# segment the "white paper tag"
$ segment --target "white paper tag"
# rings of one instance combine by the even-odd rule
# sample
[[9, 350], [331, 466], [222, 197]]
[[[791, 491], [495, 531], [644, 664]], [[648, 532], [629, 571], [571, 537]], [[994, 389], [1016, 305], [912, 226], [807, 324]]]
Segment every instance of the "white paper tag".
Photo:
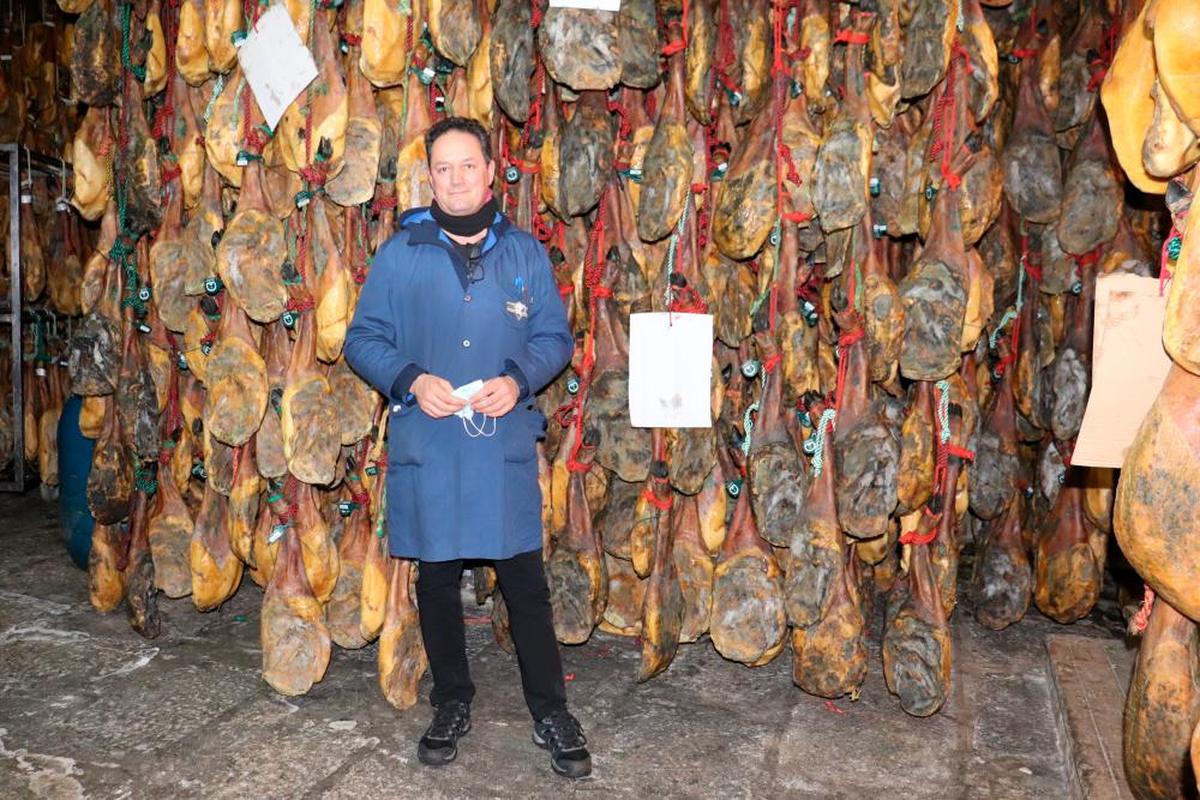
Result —
[[620, 10], [620, 0], [549, 0], [549, 7], [570, 8], [616, 12]]
[[713, 317], [707, 314], [673, 313], [633, 313], [630, 318], [629, 377], [629, 407], [633, 427], [709, 428], [712, 424], [711, 399]]
[[319, 74], [312, 56], [295, 31], [291, 18], [283, 4], [273, 4], [260, 18], [257, 24], [237, 50], [238, 61], [268, 126], [274, 129], [288, 106]]
[[1097, 283], [1094, 314], [1092, 384], [1083, 420], [1071, 461], [1072, 465], [1120, 468], [1145, 416], [1159, 393], [1171, 364], [1161, 341], [1166, 302], [1165, 292], [1160, 292], [1159, 279], [1126, 274], [1101, 276]]

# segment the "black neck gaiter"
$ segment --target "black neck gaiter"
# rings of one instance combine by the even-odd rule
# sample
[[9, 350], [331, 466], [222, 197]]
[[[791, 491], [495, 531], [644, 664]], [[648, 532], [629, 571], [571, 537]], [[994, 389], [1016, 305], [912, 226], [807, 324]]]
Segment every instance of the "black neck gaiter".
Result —
[[436, 200], [432, 201], [430, 212], [440, 227], [448, 233], [460, 237], [473, 237], [491, 226], [498, 211], [498, 207], [494, 198], [490, 196], [480, 209], [472, 214], [459, 216], [451, 214], [441, 209]]

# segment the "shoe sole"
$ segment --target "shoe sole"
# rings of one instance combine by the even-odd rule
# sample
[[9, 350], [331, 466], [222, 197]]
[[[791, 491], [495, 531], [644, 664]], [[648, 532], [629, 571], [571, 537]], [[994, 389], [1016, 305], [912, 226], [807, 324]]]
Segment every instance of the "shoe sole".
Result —
[[[577, 779], [589, 776], [591, 772], [590, 758], [588, 765], [587, 770], [578, 774], [574, 774], [567, 770], [560, 767], [552, 757], [550, 761], [552, 769], [556, 774], [572, 779]], [[543, 749], [549, 751], [549, 746], [547, 741], [540, 738], [535, 731], [532, 735], [532, 740], [534, 744]]]
[[[418, 750], [418, 759], [423, 765], [436, 767], [443, 766], [451, 763], [457, 758], [457, 741], [452, 748], [449, 756], [443, 759], [436, 756], [432, 756], [432, 751], [423, 750], [419, 743]], [[471, 727], [470, 722], [468, 722], [466, 729], [459, 734], [458, 738], [460, 739], [471, 731]]]

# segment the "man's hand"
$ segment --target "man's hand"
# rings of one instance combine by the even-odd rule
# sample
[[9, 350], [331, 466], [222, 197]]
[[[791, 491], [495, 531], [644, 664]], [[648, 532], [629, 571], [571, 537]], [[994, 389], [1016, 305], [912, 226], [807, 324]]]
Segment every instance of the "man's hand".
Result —
[[413, 381], [410, 390], [417, 400], [419, 407], [429, 416], [436, 419], [446, 417], [453, 414], [465, 406], [465, 401], [453, 395], [454, 387], [447, 381], [440, 377], [427, 373], [419, 376]]
[[469, 399], [473, 410], [491, 417], [501, 417], [508, 413], [516, 404], [520, 391], [516, 380], [507, 375], [489, 379], [478, 392]]

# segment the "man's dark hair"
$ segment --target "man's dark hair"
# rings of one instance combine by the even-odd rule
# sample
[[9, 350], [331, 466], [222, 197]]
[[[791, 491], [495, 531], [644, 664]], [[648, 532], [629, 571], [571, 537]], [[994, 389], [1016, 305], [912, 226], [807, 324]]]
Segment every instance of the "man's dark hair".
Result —
[[425, 142], [427, 157], [427, 163], [431, 163], [433, 145], [435, 141], [443, 135], [451, 131], [457, 131], [473, 135], [479, 142], [486, 162], [492, 162], [491, 143], [487, 130], [475, 119], [457, 116], [452, 116], [439, 120], [429, 127], [425, 135]]

